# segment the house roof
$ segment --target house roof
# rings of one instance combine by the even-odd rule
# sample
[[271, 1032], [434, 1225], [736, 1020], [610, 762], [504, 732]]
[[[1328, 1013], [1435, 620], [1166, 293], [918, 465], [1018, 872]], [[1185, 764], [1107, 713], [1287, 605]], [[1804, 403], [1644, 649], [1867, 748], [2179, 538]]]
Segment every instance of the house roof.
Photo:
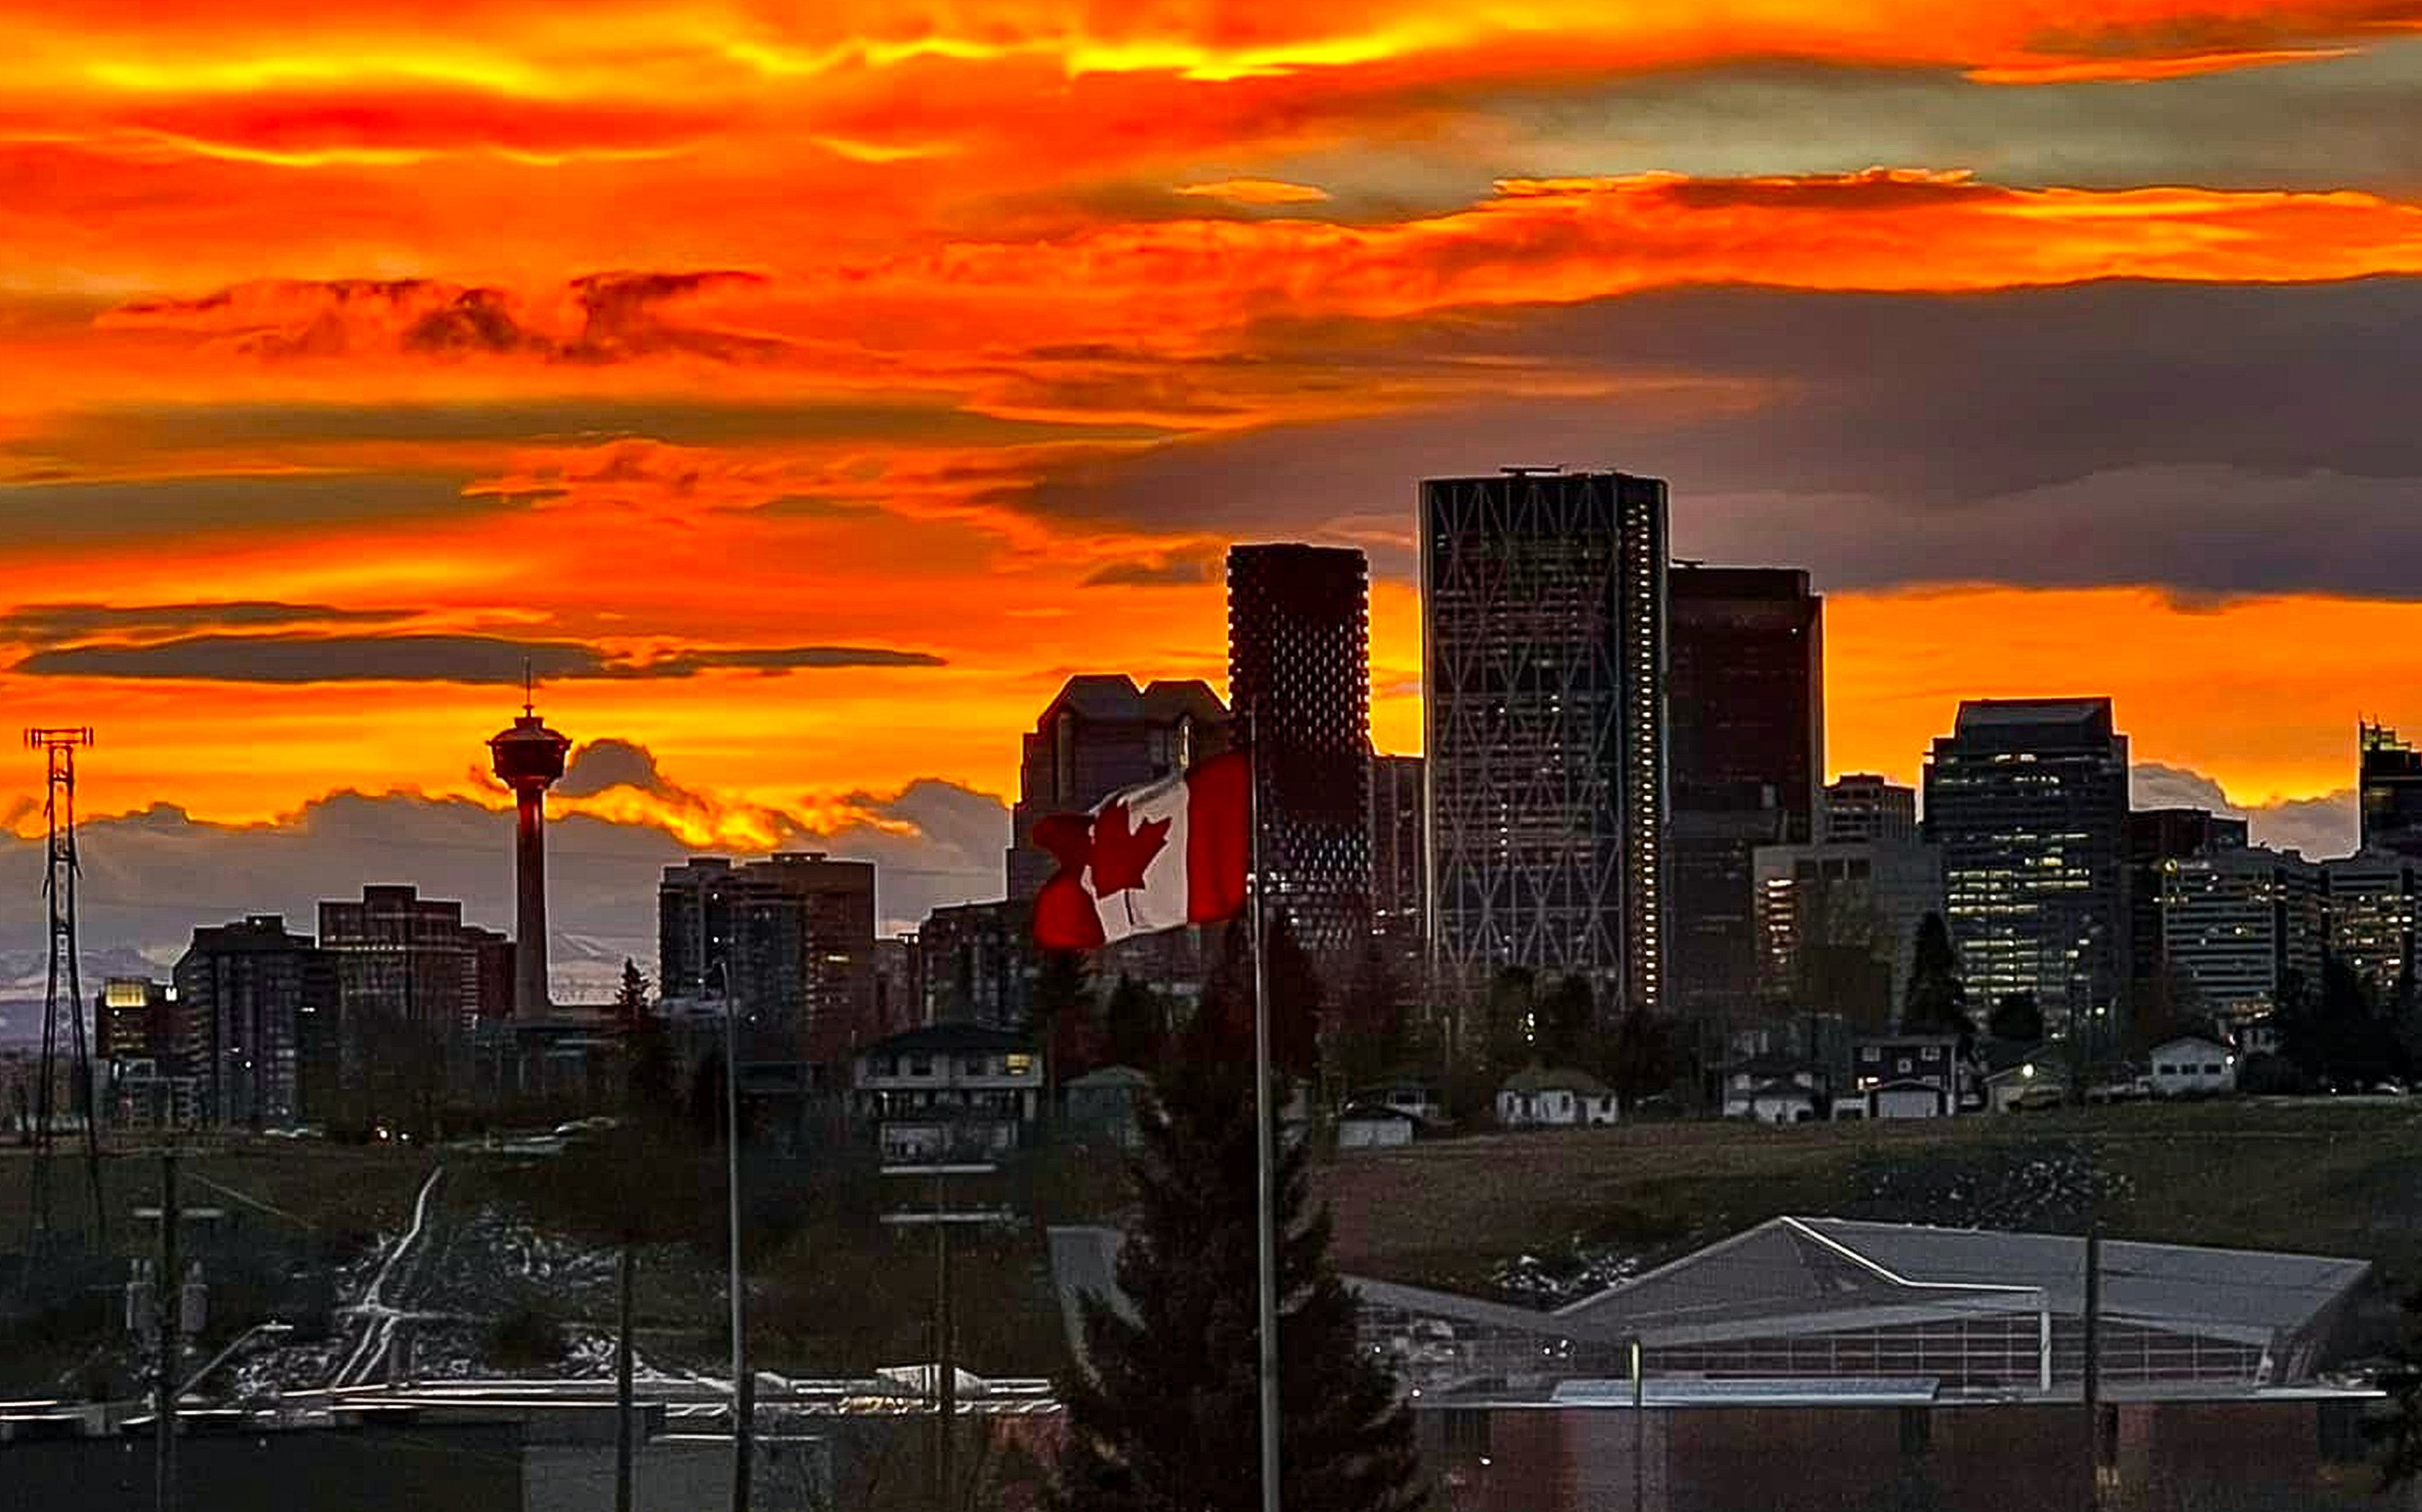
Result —
[[871, 1044], [857, 1052], [860, 1057], [877, 1054], [965, 1053], [995, 1053], [1031, 1052], [1032, 1043], [1022, 1035], [967, 1023], [941, 1023], [916, 1028]]
[[2107, 698], [2078, 698], [2074, 699], [1984, 699], [1964, 701], [1958, 707], [1956, 724], [1960, 732], [1986, 727], [2085, 725], [2111, 718], [2112, 701]]
[[1121, 1065], [1113, 1065], [1100, 1068], [1066, 1081], [1063, 1086], [1068, 1090], [1098, 1088], [1148, 1088], [1152, 1083], [1151, 1076], [1136, 1068]]
[[1363, 1121], [1396, 1120], [1419, 1124], [1419, 1116], [1408, 1110], [1394, 1107], [1382, 1103], [1364, 1101], [1356, 1101], [1342, 1109], [1339, 1121]]
[[2233, 1052], [2233, 1046], [2213, 1036], [2197, 1033], [2177, 1036], [2163, 1041], [2152, 1047], [2152, 1053], [2156, 1054], [2178, 1046], [2190, 1045], [2200, 1045], [2227, 1053]]
[[1612, 1095], [1610, 1088], [1586, 1073], [1568, 1069], [1546, 1069], [1533, 1065], [1513, 1074], [1501, 1087], [1501, 1093], [1533, 1094], [1544, 1091], [1569, 1091], [1591, 1096], [1608, 1096]]

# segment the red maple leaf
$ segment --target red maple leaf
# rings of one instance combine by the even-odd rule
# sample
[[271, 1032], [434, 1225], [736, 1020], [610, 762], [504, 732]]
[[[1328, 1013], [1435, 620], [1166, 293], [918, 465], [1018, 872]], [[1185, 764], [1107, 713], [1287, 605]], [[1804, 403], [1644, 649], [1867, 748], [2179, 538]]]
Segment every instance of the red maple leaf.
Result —
[[1093, 894], [1098, 898], [1143, 888], [1147, 869], [1166, 844], [1171, 819], [1150, 820], [1134, 828], [1124, 802], [1112, 801], [1097, 813], [1093, 828], [1091, 860]]

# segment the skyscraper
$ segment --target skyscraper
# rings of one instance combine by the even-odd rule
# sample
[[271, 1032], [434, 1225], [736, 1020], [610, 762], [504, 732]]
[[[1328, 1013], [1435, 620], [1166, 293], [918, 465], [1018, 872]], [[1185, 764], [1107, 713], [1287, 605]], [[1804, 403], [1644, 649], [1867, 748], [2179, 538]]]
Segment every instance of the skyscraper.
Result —
[[1419, 941], [1426, 926], [1424, 763], [1420, 756], [1373, 754], [1370, 764], [1370, 846], [1372, 858], [1372, 911], [1374, 931], [1406, 942]]
[[2129, 1009], [2141, 1024], [2167, 1024], [2179, 1016], [2179, 978], [2171, 962], [2162, 907], [2167, 875], [2179, 863], [2197, 861], [2249, 844], [2248, 823], [2191, 807], [2131, 811], [2126, 826], [2126, 866], [2131, 943]]
[[2422, 938], [2422, 879], [2414, 863], [2393, 854], [2368, 852], [2322, 863], [2329, 953], [2353, 972], [2380, 1005], [2393, 1004], [2403, 987], [2413, 979], [2417, 964], [2417, 938]]
[[1600, 984], [1602, 1010], [1664, 1006], [1666, 487], [1661, 480], [1615, 473], [1513, 468], [1498, 476], [1433, 480], [1422, 484], [1425, 721], [1433, 960], [1470, 985], [1505, 966], [1587, 976]]
[[2190, 1016], [2236, 1025], [2277, 1012], [2290, 972], [2314, 987], [2320, 983], [2325, 924], [2320, 870], [2299, 855], [2246, 845], [2215, 848], [2199, 857], [2166, 861], [2159, 874], [2162, 954], [2178, 1000], [2167, 1002], [2172, 1019]]
[[1752, 1000], [1758, 976], [1759, 950], [1753, 881], [1753, 854], [1761, 845], [1805, 844], [1815, 838], [1823, 776], [1822, 603], [1802, 570], [1675, 565], [1668, 576], [1667, 774], [1668, 789], [1668, 999], [1676, 1011], [1701, 1018], [1736, 1011]]
[[1938, 847], [1912, 837], [1898, 839], [1828, 840], [1809, 844], [1760, 846], [1754, 858], [1762, 991], [1769, 1000], [1802, 1013], [1840, 1015], [1852, 1028], [1874, 1034], [1895, 1030], [1913, 963], [1917, 931], [1927, 914], [1943, 910], [1942, 861]]
[[2360, 848], [2422, 860], [2422, 752], [2398, 737], [2396, 730], [2364, 721], [2359, 728]]
[[795, 1055], [818, 1063], [837, 1063], [854, 1045], [876, 1038], [874, 968], [874, 866], [812, 853], [784, 853], [735, 866], [728, 858], [701, 857], [664, 870], [659, 890], [659, 972], [666, 998], [694, 1003], [730, 999], [744, 1016], [760, 1055]]
[[410, 885], [369, 885], [358, 901], [324, 900], [319, 906], [319, 947], [330, 956], [337, 973], [340, 1026], [374, 1014], [442, 1036], [480, 1016], [498, 1016], [511, 1008], [511, 979], [503, 982], [505, 997], [497, 1001], [492, 951], [510, 948], [496, 933], [464, 924], [460, 902], [421, 898]]
[[2110, 699], [1984, 700], [1961, 703], [1953, 735], [1937, 738], [1926, 772], [1925, 831], [1942, 848], [1948, 925], [1973, 1010], [1982, 1015], [2011, 995], [2030, 994], [2051, 1028], [2063, 1028], [2074, 1016], [2104, 1011], [2098, 1022], [2109, 1029], [2126, 980], [2130, 925], [2124, 873], [2129, 786], [2128, 738], [2115, 730]]
[[204, 1125], [262, 1127], [289, 1124], [306, 1116], [306, 1068], [324, 1059], [322, 1047], [332, 1039], [337, 986], [333, 965], [309, 937], [291, 933], [278, 915], [257, 915], [228, 925], [199, 928], [173, 969], [178, 1056], [174, 1073], [194, 1078], [197, 1120]]
[[1290, 919], [1299, 941], [1317, 957], [1338, 966], [1359, 954], [1370, 928], [1368, 588], [1366, 560], [1360, 550], [1284, 543], [1233, 546], [1227, 558], [1230, 698], [1240, 718], [1249, 717], [1256, 753], [1262, 877], [1269, 906]]
[[1868, 841], [1906, 842], [1916, 839], [1919, 831], [1915, 790], [1895, 784], [1877, 774], [1845, 774], [1824, 789], [1822, 838], [1830, 842], [1855, 843]]

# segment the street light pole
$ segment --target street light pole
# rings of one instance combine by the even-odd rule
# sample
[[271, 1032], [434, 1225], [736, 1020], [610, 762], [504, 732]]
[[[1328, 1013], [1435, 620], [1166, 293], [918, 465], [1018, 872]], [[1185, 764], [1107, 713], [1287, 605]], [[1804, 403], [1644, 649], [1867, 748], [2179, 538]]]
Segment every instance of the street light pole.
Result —
[[748, 1512], [753, 1471], [753, 1393], [747, 1349], [741, 1191], [737, 1006], [725, 963], [717, 961], [709, 971], [722, 979], [725, 1030], [725, 1067], [730, 1318], [733, 1387], [733, 1475], [731, 1501], [731, 1512]]

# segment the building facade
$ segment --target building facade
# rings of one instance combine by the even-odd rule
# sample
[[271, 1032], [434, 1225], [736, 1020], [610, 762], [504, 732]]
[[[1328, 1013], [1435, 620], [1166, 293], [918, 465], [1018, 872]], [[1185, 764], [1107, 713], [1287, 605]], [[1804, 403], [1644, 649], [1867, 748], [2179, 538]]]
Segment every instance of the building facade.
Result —
[[1816, 838], [1823, 779], [1822, 598], [1811, 592], [1804, 570], [1675, 565], [1668, 577], [1667, 780], [1668, 784], [1667, 989], [1670, 1005], [1686, 1016], [1707, 1021], [1740, 1013], [1755, 995], [1759, 963], [1753, 855], [1760, 845], [1806, 844]]
[[1917, 931], [1925, 917], [1944, 908], [1942, 857], [1935, 845], [1911, 838], [1759, 847], [1753, 859], [1763, 999], [1807, 1013], [1837, 1013], [1857, 1031], [1875, 1034], [1894, 1028], [1912, 967]]
[[1822, 839], [1847, 843], [1872, 841], [1902, 842], [1918, 839], [1919, 829], [1915, 790], [1874, 774], [1846, 774], [1826, 787], [1824, 792]]
[[1023, 1144], [1039, 1122], [1044, 1086], [1041, 1058], [1022, 1036], [964, 1024], [940, 1024], [890, 1036], [861, 1048], [852, 1057], [850, 1106], [854, 1120], [870, 1134], [886, 1160], [998, 1157]]
[[1030, 1007], [1033, 953], [1029, 947], [1028, 915], [1012, 902], [993, 901], [937, 908], [929, 915], [919, 932], [920, 979], [923, 996], [921, 1022], [971, 1024], [996, 1030], [1014, 1030], [1023, 1026]]
[[2422, 859], [2422, 751], [2398, 737], [2395, 729], [2364, 721], [2359, 728], [2360, 845], [2364, 851], [2397, 855], [2411, 859]]
[[1667, 509], [1662, 480], [1611, 472], [1511, 469], [1495, 476], [1430, 480], [1421, 486], [1432, 962], [1469, 991], [1503, 967], [1593, 979], [1605, 1009], [1665, 1007], [1665, 718]]
[[1335, 969], [1359, 956], [1371, 928], [1370, 756], [1367, 562], [1360, 550], [1287, 543], [1260, 543], [1233, 546], [1227, 557], [1230, 700], [1255, 745], [1262, 875], [1268, 906], [1288, 919], [1304, 948]]
[[2291, 980], [2319, 984], [2326, 926], [2321, 870], [2295, 853], [2240, 845], [2214, 850], [2199, 858], [2165, 861], [2161, 874], [2158, 907], [2163, 969], [2173, 985], [2170, 1018], [2209, 1017], [2232, 1026], [2273, 1014], [2281, 1007], [2282, 987]]
[[149, 1129], [190, 1126], [196, 1121], [195, 1079], [181, 1071], [177, 996], [174, 984], [137, 977], [106, 978], [94, 1002], [96, 1078], [101, 1089], [102, 1116], [107, 1124], [120, 1128]]
[[2418, 896], [2416, 867], [2398, 856], [2364, 853], [2325, 863], [2322, 867], [2329, 953], [2354, 972], [2378, 1004], [2391, 1004], [2415, 972], [2417, 923], [2422, 921], [2422, 896]]
[[480, 1018], [503, 1016], [513, 1010], [512, 944], [499, 932], [464, 924], [460, 902], [423, 898], [409, 885], [366, 885], [360, 900], [323, 901], [318, 905], [319, 946], [331, 957], [338, 974], [340, 1027], [370, 1014], [406, 1023], [441, 1037]]
[[1156, 681], [1141, 688], [1123, 674], [1084, 674], [1070, 678], [1022, 739], [1019, 796], [1013, 809], [1013, 843], [1007, 859], [1007, 897], [1029, 908], [1056, 868], [1056, 859], [1031, 841], [1035, 825], [1051, 814], [1087, 812], [1112, 793], [1169, 777], [1228, 747], [1229, 710], [1208, 685], [1201, 680]]
[[1372, 923], [1375, 934], [1413, 950], [1426, 937], [1426, 824], [1423, 760], [1418, 756], [1374, 754], [1370, 759], [1369, 844], [1372, 861]]
[[659, 967], [664, 996], [684, 1006], [729, 1000], [738, 1004], [758, 1055], [838, 1064], [853, 1046], [876, 1038], [874, 946], [874, 866], [868, 862], [836, 859], [821, 852], [785, 853], [736, 865], [727, 858], [702, 857], [665, 869], [659, 890]]
[[2109, 699], [1970, 701], [1961, 704], [1953, 734], [1936, 739], [1926, 770], [1925, 832], [1942, 850], [1948, 925], [1970, 1002], [1984, 1013], [2012, 995], [2031, 995], [2054, 1032], [2072, 1021], [2100, 1022], [2118, 1010], [2127, 977], [2129, 920], [2124, 869], [2129, 784], [2128, 738], [2115, 731]]
[[174, 969], [178, 1054], [174, 1073], [194, 1079], [194, 1121], [211, 1126], [275, 1127], [314, 1115], [309, 1107], [331, 1060], [338, 995], [336, 966], [309, 937], [290, 932], [280, 915], [257, 915], [225, 925], [198, 929]]
[[2172, 865], [2196, 861], [2249, 844], [2248, 823], [2193, 807], [2131, 811], [2127, 820], [2126, 857], [2131, 950], [2129, 1003], [2131, 1015], [2139, 1024], [2167, 1024], [2179, 1016], [2179, 974], [2170, 957], [2162, 904]]

